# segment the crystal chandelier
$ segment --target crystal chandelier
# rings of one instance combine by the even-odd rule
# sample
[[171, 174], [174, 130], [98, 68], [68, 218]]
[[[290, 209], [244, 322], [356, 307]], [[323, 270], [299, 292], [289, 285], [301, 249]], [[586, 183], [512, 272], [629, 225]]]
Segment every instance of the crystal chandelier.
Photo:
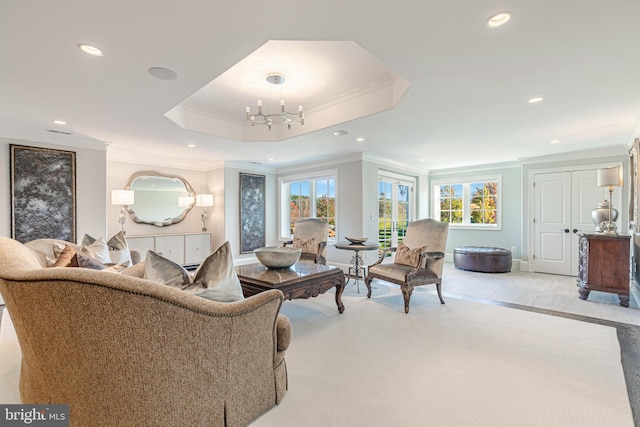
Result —
[[[280, 112], [270, 114], [266, 114], [263, 110], [262, 100], [258, 100], [258, 110], [257, 114], [251, 113], [250, 107], [246, 107], [246, 119], [251, 121], [251, 126], [255, 126], [256, 124], [266, 125], [270, 131], [273, 125], [287, 124], [289, 131], [293, 123], [299, 123], [304, 126], [304, 115], [302, 105], [299, 105], [297, 114], [285, 111], [285, 103], [284, 99], [280, 99]], [[268, 83], [275, 85], [282, 85], [285, 81], [284, 75], [277, 73], [267, 75], [266, 79]]]

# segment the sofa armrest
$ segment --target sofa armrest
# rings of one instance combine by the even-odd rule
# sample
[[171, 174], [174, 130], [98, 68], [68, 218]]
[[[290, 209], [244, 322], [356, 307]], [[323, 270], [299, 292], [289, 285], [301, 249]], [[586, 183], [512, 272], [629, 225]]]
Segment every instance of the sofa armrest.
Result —
[[290, 321], [287, 316], [282, 314], [278, 314], [276, 322], [277, 346], [277, 351], [283, 351], [287, 350], [290, 344], [291, 340], [291, 325]]

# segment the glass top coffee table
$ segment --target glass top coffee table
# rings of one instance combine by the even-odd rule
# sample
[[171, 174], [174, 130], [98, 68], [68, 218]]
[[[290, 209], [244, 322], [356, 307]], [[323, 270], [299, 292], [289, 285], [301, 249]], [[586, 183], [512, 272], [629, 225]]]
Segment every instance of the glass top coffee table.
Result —
[[285, 269], [269, 269], [259, 263], [236, 266], [235, 270], [242, 286], [245, 298], [270, 289], [278, 289], [283, 292], [285, 299], [306, 299], [317, 296], [334, 287], [336, 288], [335, 299], [339, 313], [343, 313], [344, 307], [341, 298], [345, 285], [345, 280], [343, 271], [339, 267], [317, 264], [310, 262], [298, 262], [292, 267]]

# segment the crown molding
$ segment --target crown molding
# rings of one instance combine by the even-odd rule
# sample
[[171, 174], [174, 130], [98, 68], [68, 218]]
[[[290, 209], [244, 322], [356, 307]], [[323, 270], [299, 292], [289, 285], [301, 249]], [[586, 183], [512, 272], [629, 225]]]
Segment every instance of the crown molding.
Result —
[[594, 149], [575, 151], [543, 156], [523, 158], [519, 158], [518, 161], [524, 165], [540, 163], [548, 163], [562, 161], [571, 161], [587, 159], [612, 157], [621, 156], [628, 156], [630, 146], [628, 147], [624, 145], [616, 145], [612, 146], [604, 147]]
[[110, 143], [73, 134], [69, 135], [63, 134], [56, 134], [45, 131], [37, 132], [18, 132], [2, 129], [0, 129], [0, 137], [27, 143], [32, 142], [36, 142], [48, 144], [53, 144], [58, 146], [88, 149], [102, 151], [106, 151]]
[[367, 153], [363, 153], [362, 160], [378, 164], [379, 165], [390, 167], [401, 170], [401, 171], [413, 173], [419, 175], [428, 175], [430, 170], [413, 167], [401, 162], [394, 161], [384, 158], [377, 157]]

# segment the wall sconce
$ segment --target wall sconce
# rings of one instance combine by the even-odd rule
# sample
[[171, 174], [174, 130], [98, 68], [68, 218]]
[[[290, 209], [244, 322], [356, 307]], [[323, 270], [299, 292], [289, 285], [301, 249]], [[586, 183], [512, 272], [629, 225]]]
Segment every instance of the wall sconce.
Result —
[[600, 229], [602, 233], [612, 235], [617, 235], [617, 228], [615, 223], [612, 219], [612, 195], [614, 186], [622, 186], [623, 182], [622, 177], [622, 169], [618, 166], [613, 168], [609, 168], [599, 169], [597, 173], [597, 187], [608, 187], [609, 191], [609, 215], [608, 220], [601, 223]]
[[119, 218], [118, 222], [121, 224], [121, 230], [123, 234], [126, 234], [124, 227], [126, 220], [126, 210], [125, 206], [134, 205], [134, 190], [112, 190], [111, 195], [111, 205], [120, 205]]
[[180, 196], [179, 198], [178, 196], [178, 206], [184, 208], [191, 208], [195, 200], [193, 197], [189, 196], [183, 196], [185, 197]]
[[206, 207], [213, 206], [213, 194], [196, 194], [196, 206], [204, 208], [201, 215], [201, 219], [203, 226], [201, 231], [207, 231], [206, 222], [208, 218]]

